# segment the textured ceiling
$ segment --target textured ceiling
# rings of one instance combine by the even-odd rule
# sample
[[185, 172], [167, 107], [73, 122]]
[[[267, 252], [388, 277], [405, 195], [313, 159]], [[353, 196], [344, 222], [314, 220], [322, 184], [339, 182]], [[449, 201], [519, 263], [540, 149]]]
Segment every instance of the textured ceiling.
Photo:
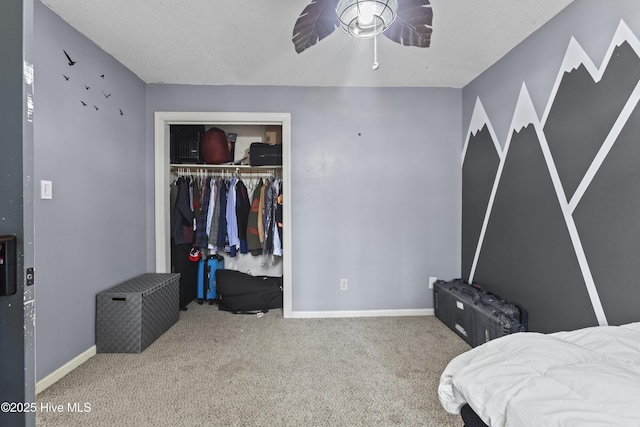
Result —
[[304, 52], [297, 54], [291, 41], [294, 22], [310, 0], [40, 0], [47, 6], [147, 83], [244, 85], [411, 87], [463, 87], [574, 0], [432, 0], [433, 18], [433, 32], [430, 48], [403, 47], [383, 37], [378, 37], [378, 71], [372, 70], [373, 54], [373, 40], [359, 40], [351, 38], [339, 28], [332, 34]]

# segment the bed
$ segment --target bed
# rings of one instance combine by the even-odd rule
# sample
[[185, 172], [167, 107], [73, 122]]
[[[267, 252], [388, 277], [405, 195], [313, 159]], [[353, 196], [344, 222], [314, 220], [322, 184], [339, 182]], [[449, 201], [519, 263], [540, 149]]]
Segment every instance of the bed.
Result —
[[602, 326], [549, 334], [529, 332], [518, 333], [495, 339], [458, 356], [449, 363], [442, 374], [438, 391], [441, 404], [447, 412], [463, 415], [465, 426], [516, 427], [531, 427], [576, 426], [580, 427], [625, 426], [640, 426], [640, 322], [617, 326]]

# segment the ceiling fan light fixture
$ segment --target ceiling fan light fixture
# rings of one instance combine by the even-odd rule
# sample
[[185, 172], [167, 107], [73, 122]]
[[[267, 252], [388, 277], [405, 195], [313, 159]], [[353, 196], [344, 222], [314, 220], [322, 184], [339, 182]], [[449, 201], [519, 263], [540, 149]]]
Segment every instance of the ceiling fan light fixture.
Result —
[[340, 22], [341, 28], [351, 36], [358, 38], [372, 38], [386, 30], [392, 24], [396, 17], [398, 6], [397, 0], [340, 0], [336, 8], [336, 13]]

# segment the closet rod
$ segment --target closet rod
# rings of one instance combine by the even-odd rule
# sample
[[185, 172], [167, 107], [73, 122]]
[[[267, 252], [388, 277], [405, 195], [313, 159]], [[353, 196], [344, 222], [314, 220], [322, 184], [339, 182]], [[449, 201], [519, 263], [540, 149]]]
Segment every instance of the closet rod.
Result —
[[249, 171], [253, 170], [260, 171], [278, 171], [282, 169], [282, 165], [261, 166], [239, 165], [221, 164], [223, 165], [203, 164], [171, 164], [170, 166], [171, 170], [184, 169], [194, 169], [199, 170], [206, 169], [219, 170], [242, 171]]

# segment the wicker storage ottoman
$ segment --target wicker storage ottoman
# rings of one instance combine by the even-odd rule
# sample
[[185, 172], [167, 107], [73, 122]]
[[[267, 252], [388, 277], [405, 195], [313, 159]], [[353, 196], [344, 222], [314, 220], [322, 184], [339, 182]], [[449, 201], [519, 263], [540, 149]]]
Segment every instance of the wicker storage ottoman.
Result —
[[179, 315], [179, 282], [180, 274], [170, 273], [147, 273], [121, 283], [96, 295], [96, 353], [140, 353], [177, 322]]

